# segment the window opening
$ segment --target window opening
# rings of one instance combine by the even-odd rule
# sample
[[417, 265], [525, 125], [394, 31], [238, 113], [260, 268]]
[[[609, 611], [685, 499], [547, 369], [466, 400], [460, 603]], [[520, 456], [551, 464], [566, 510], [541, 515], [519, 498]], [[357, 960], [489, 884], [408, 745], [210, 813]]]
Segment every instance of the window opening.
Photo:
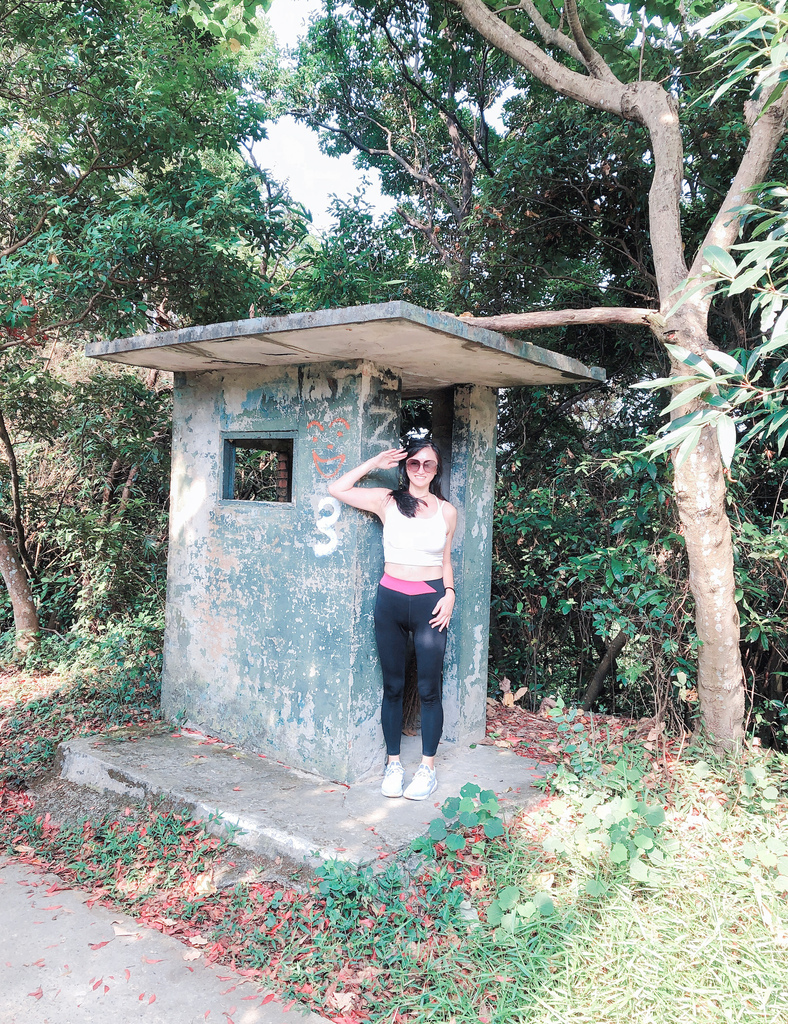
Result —
[[293, 438], [237, 438], [225, 440], [225, 484], [223, 497], [228, 500], [282, 503], [292, 503]]

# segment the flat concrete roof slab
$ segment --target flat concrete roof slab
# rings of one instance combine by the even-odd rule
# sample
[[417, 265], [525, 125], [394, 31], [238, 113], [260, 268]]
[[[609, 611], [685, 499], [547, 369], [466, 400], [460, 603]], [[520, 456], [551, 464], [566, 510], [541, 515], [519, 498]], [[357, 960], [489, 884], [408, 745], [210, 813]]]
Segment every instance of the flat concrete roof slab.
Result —
[[[539, 774], [535, 763], [499, 747], [442, 744], [435, 762], [439, 788], [430, 800], [419, 802], [381, 797], [379, 776], [350, 786], [322, 778], [199, 735], [140, 735], [136, 739], [80, 738], [61, 745], [63, 779], [143, 800], [161, 796], [209, 823], [208, 827], [221, 833], [221, 824], [207, 820], [218, 813], [225, 822], [245, 830], [232, 840], [241, 847], [269, 856], [284, 855], [293, 860], [314, 863], [335, 859], [364, 864], [408, 846], [412, 840], [425, 833], [431, 821], [440, 816], [439, 806], [469, 781], [495, 791], [505, 812], [536, 803], [543, 795], [532, 786]], [[403, 736], [402, 757], [409, 778], [420, 762], [420, 738]]]
[[457, 384], [476, 384], [494, 387], [582, 382], [605, 379], [604, 369], [589, 367], [572, 358], [464, 322], [450, 314], [426, 310], [407, 302], [394, 302], [244, 320], [90, 343], [85, 348], [88, 357], [170, 371], [199, 372], [263, 365], [284, 365], [365, 359], [400, 372], [404, 396], [419, 395]]

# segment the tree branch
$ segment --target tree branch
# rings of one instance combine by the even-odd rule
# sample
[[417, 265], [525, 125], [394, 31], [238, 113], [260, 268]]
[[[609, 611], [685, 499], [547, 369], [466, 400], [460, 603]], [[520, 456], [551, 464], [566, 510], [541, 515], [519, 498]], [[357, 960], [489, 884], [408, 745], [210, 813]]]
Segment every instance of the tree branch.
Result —
[[538, 46], [501, 20], [480, 0], [450, 0], [454, 5], [459, 7], [467, 21], [487, 40], [523, 66], [541, 82], [558, 93], [598, 109], [624, 117], [629, 116], [624, 113], [625, 85], [616, 81], [601, 80], [577, 73], [565, 67], [550, 57]]
[[515, 9], [522, 9], [528, 16], [546, 44], [558, 47], [580, 64], [587, 66], [585, 59], [573, 39], [566, 35], [558, 29], [554, 29], [550, 24], [540, 13], [532, 0], [521, 0]]
[[594, 674], [586, 690], [583, 700], [582, 707], [585, 712], [590, 710], [601, 691], [605, 678], [614, 664], [616, 658], [622, 651], [628, 639], [624, 631], [620, 630], [616, 637], [612, 640]]
[[564, 7], [573, 37], [583, 58], [583, 62], [594, 77], [602, 80], [615, 82], [619, 81], [601, 56], [590, 43], [586, 36], [581, 23], [577, 7], [576, 0], [565, 0]]
[[741, 214], [733, 211], [748, 201], [747, 190], [766, 180], [768, 169], [777, 147], [786, 130], [788, 115], [788, 91], [763, 114], [760, 113], [766, 96], [760, 104], [746, 103], [745, 115], [750, 131], [750, 138], [745, 152], [729, 190], [695, 257], [689, 272], [690, 277], [699, 276], [702, 268], [704, 247], [713, 244], [727, 250], [735, 241], [739, 233], [741, 222]]
[[432, 96], [409, 72], [405, 56], [390, 32], [387, 24], [383, 22], [382, 26], [391, 47], [396, 54], [399, 61], [404, 79], [429, 103], [435, 106], [444, 117], [455, 125], [456, 129], [466, 140], [490, 176], [494, 176], [495, 172], [488, 160], [480, 150], [475, 140], [456, 117], [450, 109], [438, 99]]
[[462, 322], [491, 330], [508, 333], [534, 329], [568, 326], [573, 324], [640, 325], [651, 327], [662, 319], [656, 309], [629, 307], [592, 307], [583, 309], [547, 310], [524, 313], [505, 314], [487, 317], [461, 316]]

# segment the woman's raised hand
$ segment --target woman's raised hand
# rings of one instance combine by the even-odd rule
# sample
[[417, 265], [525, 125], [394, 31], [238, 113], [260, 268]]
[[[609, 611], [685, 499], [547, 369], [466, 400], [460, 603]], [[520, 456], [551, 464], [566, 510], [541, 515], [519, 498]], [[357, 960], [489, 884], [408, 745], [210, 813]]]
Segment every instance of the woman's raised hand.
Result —
[[393, 468], [399, 464], [407, 455], [407, 451], [404, 447], [388, 450], [383, 452], [370, 461], [375, 468], [385, 470]]

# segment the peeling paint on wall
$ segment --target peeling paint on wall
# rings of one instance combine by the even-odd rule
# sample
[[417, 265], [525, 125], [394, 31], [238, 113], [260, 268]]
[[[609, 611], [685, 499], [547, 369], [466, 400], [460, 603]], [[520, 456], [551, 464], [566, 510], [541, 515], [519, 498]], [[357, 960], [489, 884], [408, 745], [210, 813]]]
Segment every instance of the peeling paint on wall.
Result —
[[[188, 719], [236, 743], [304, 769], [348, 783], [381, 763], [383, 747], [379, 721], [382, 686], [374, 639], [373, 605], [383, 565], [380, 522], [374, 516], [342, 506], [327, 494], [327, 478], [398, 443], [400, 385], [396, 374], [365, 361], [281, 368], [260, 367], [179, 376], [175, 388], [172, 507], [163, 688], [163, 708], [169, 717], [184, 711]], [[458, 604], [450, 635], [444, 685], [448, 739], [481, 733], [486, 693], [486, 634], [489, 609], [490, 533], [494, 463], [495, 392], [485, 388], [458, 388], [457, 392], [451, 501], [461, 505], [457, 538]], [[225, 435], [275, 436], [286, 433], [293, 438], [292, 503], [227, 501], [221, 496]], [[366, 483], [392, 487], [395, 474], [375, 473]]]

